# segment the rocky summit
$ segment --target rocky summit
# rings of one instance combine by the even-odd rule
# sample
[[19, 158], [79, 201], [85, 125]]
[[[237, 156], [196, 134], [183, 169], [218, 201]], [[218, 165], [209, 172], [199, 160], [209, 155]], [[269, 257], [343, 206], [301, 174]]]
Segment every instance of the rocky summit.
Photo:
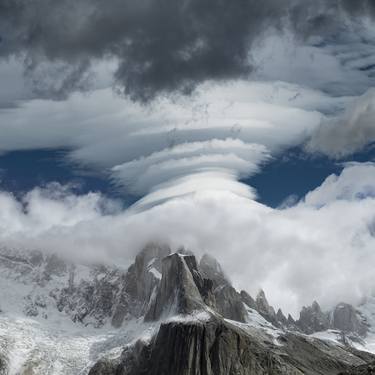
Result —
[[363, 306], [355, 307], [342, 302], [330, 311], [323, 311], [317, 301], [303, 308], [298, 320], [269, 305], [264, 290], [253, 298], [248, 292], [236, 290], [218, 262], [211, 256], [205, 255], [198, 259], [192, 252], [181, 249], [173, 252], [167, 245], [149, 244], [138, 254], [130, 267], [67, 261], [51, 253], [2, 249], [0, 253], [0, 280], [3, 287], [0, 293], [0, 375], [74, 374], [105, 375], [221, 375], [274, 374], [362, 374], [365, 369], [372, 369], [375, 357], [372, 353], [373, 326], [371, 317], [375, 312], [370, 298]]

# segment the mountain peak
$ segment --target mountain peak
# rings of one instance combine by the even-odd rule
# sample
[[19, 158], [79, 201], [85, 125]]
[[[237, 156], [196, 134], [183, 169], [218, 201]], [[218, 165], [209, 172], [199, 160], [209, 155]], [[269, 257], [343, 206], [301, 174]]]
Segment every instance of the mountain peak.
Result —
[[174, 314], [189, 314], [196, 310], [204, 309], [204, 302], [194, 279], [192, 272], [196, 267], [196, 260], [194, 256], [189, 255], [185, 256], [178, 253], [173, 253], [164, 258], [162, 262], [162, 277], [156, 292], [155, 298], [151, 301], [150, 307], [145, 316], [145, 320], [158, 320], [163, 316], [168, 316]]

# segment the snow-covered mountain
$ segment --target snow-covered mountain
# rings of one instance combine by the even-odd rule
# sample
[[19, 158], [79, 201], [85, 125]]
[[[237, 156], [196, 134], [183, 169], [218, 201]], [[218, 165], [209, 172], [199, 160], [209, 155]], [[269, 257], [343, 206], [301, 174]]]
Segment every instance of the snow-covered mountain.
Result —
[[80, 374], [127, 375], [150, 374], [158, 375], [179, 374], [183, 375], [302, 374], [337, 374], [375, 361], [375, 312], [375, 299], [371, 298], [357, 308], [343, 302], [329, 312], [323, 312], [317, 302], [302, 309], [299, 320], [295, 320], [270, 306], [262, 290], [254, 299], [245, 291], [235, 291], [216, 259], [206, 255], [198, 261], [192, 253], [182, 249], [173, 253], [167, 245], [150, 244], [141, 251], [128, 269], [115, 266], [78, 263], [72, 263], [50, 253], [4, 249], [0, 250], [0, 375], [17, 375], [56, 374], [76, 375]]

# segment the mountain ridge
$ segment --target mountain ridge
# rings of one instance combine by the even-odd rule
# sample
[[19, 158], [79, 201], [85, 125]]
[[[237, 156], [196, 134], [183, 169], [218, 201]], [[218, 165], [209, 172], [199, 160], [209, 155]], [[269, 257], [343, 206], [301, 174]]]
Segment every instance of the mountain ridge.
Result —
[[[182, 374], [190, 375], [207, 374], [301, 374], [334, 374], [348, 370], [354, 366], [363, 366], [374, 359], [371, 354], [363, 353], [356, 348], [370, 330], [364, 319], [353, 306], [342, 303], [329, 313], [322, 312], [317, 302], [303, 309], [297, 321], [270, 306], [263, 290], [254, 299], [245, 291], [238, 292], [231, 284], [218, 262], [211, 256], [205, 255], [198, 261], [192, 253], [181, 248], [174, 254], [168, 246], [154, 243], [148, 245], [137, 255], [133, 264], [127, 269], [98, 265], [86, 265], [70, 263], [54, 255], [47, 255], [40, 252], [15, 252], [8, 250], [0, 252], [1, 281], [14, 287], [12, 298], [3, 290], [1, 304], [0, 323], [14, 313], [23, 314], [31, 321], [37, 320], [41, 325], [67, 319], [84, 330], [94, 330], [106, 344], [102, 346], [95, 343], [89, 347], [85, 373], [94, 374]], [[5, 339], [6, 343], [0, 353], [0, 366], [4, 374], [38, 374], [41, 363], [48, 362], [42, 349], [36, 348], [36, 354], [28, 351], [25, 362], [17, 372], [12, 370], [12, 344]], [[309, 335], [334, 329], [337, 340], [324, 340]], [[159, 346], [170, 349], [174, 356], [161, 365], [164, 360]], [[128, 333], [133, 321], [141, 332]], [[103, 338], [108, 329], [117, 332], [109, 339]], [[74, 374], [79, 372], [64, 369], [61, 373]], [[292, 351], [296, 345], [305, 351], [299, 352]], [[63, 364], [70, 365], [68, 353]], [[316, 372], [308, 368], [312, 366], [322, 369]], [[147, 332], [147, 341], [141, 337]]]

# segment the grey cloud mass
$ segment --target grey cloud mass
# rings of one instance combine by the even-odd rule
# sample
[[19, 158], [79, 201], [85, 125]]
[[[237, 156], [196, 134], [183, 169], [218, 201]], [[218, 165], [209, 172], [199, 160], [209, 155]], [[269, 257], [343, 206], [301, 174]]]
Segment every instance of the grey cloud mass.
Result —
[[252, 70], [248, 57], [249, 46], [256, 35], [261, 32], [267, 18], [278, 19], [281, 9], [279, 1], [256, 2], [247, 0], [227, 1], [223, 0], [187, 1], [153, 0], [143, 0], [135, 2], [130, 0], [90, 1], [83, 0], [75, 1], [66, 0], [58, 3], [46, 0], [36, 2], [4, 0], [0, 3], [0, 34], [2, 39], [0, 55], [5, 56], [24, 53], [27, 72], [32, 74], [41, 63], [64, 64], [61, 68], [64, 82], [61, 86], [61, 95], [72, 89], [79, 89], [85, 72], [90, 66], [92, 58], [116, 57], [118, 61], [118, 68], [115, 74], [116, 81], [122, 90], [138, 99], [148, 99], [160, 91], [169, 91], [178, 89], [189, 93], [196, 83], [209, 79], [223, 79], [244, 77]]
[[118, 65], [114, 75], [116, 85], [119, 90], [135, 99], [148, 100], [160, 93], [178, 92], [189, 93], [200, 83], [209, 80], [227, 80], [247, 77], [253, 69], [251, 50], [253, 43], [267, 30], [289, 28], [297, 35], [306, 38], [316, 35], [329, 38], [342, 31], [346, 18], [374, 14], [374, 3], [369, 0], [348, 1], [337, 0], [328, 2], [324, 1], [266, 0], [260, 2], [255, 0], [141, 0], [137, 1], [127, 0], [65, 0], [58, 2], [47, 0], [30, 1], [22, 0], [0, 0], [0, 55], [4, 58], [15, 55], [24, 60], [25, 72], [38, 96], [61, 98], [76, 90], [85, 90], [89, 85], [91, 67], [94, 59], [115, 58]]

